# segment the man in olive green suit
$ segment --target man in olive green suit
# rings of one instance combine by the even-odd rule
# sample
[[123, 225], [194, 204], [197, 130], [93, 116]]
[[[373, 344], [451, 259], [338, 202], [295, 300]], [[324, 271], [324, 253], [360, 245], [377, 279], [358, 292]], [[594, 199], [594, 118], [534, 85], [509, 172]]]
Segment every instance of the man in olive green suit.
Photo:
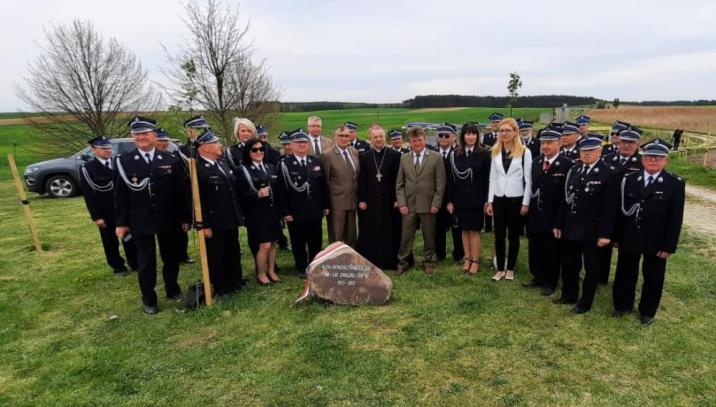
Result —
[[411, 253], [419, 220], [423, 232], [424, 248], [424, 270], [426, 274], [431, 274], [434, 269], [434, 264], [437, 260], [435, 252], [436, 215], [441, 207], [446, 185], [446, 179], [445, 166], [439, 154], [426, 148], [426, 137], [423, 128], [414, 127], [407, 130], [411, 148], [411, 152], [402, 155], [396, 184], [396, 196], [398, 208], [403, 217], [402, 226], [401, 242], [398, 254], [399, 263], [397, 273], [402, 274], [408, 270], [408, 259]]

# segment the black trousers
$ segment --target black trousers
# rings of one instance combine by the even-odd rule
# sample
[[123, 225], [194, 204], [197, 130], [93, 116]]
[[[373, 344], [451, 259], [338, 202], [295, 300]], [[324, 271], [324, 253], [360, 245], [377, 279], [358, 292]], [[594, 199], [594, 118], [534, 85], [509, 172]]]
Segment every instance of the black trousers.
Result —
[[599, 267], [600, 271], [599, 278], [599, 284], [608, 284], [611, 266], [611, 261], [613, 249], [613, 245], [610, 244], [606, 246], [599, 248], [599, 254], [600, 260]]
[[557, 288], [560, 271], [561, 259], [561, 244], [560, 240], [556, 239], [551, 231], [547, 232], [541, 231], [528, 231], [528, 258], [529, 268], [535, 281], [543, 287], [553, 289]]
[[181, 231], [183, 232], [179, 232], [178, 240], [179, 248], [179, 259], [182, 260], [186, 260], [190, 258], [188, 254], [188, 243], [189, 241], [188, 234], [189, 233]]
[[659, 306], [664, 284], [666, 264], [666, 259], [659, 258], [654, 254], [643, 254], [621, 250], [618, 251], [617, 265], [613, 287], [614, 310], [619, 311], [632, 311], [635, 299], [635, 293], [639, 270], [639, 263], [643, 256], [642, 266], [643, 282], [640, 301], [638, 308], [640, 314], [652, 318], [654, 317]]
[[462, 260], [464, 256], [464, 249], [462, 243], [461, 230], [457, 225], [453, 225], [453, 216], [445, 209], [440, 209], [437, 215], [436, 222], [435, 250], [437, 258], [441, 260], [447, 257], [446, 241], [446, 235], [448, 231], [451, 231], [453, 239], [453, 245], [452, 256], [454, 260]]
[[[115, 271], [126, 270], [125, 259], [121, 257], [119, 250], [119, 241], [115, 232], [115, 224], [107, 224], [106, 228], [98, 228], [106, 259], [108, 265]], [[136, 270], [138, 267], [136, 248], [132, 239], [128, 241], [121, 240], [127, 260], [127, 265], [132, 269]]]
[[177, 281], [179, 270], [179, 250], [178, 233], [172, 231], [171, 233], [149, 234], [136, 234], [132, 236], [137, 250], [139, 284], [143, 303], [149, 306], [157, 306], [157, 296], [154, 289], [156, 285], [156, 269], [157, 269], [155, 236], [158, 243], [160, 255], [163, 263], [162, 274], [164, 282], [166, 296], [169, 298], [182, 293]]
[[229, 294], [241, 288], [242, 282], [241, 249], [240, 249], [238, 228], [234, 228], [227, 230], [222, 230], [212, 229], [212, 237], [206, 239], [206, 245], [210, 278], [214, 291], [215, 295]]
[[505, 271], [505, 238], [507, 237], [509, 244], [507, 255], [507, 270], [514, 270], [520, 246], [520, 233], [523, 226], [523, 216], [519, 215], [522, 204], [522, 197], [495, 197], [492, 205], [493, 207], [495, 243], [495, 249], [498, 271]]
[[305, 273], [309, 263], [312, 261], [321, 249], [323, 241], [322, 228], [322, 220], [317, 220], [313, 221], [298, 221], [288, 222], [288, 226], [294, 260], [297, 272], [301, 273]]
[[[562, 260], [561, 264], [562, 272], [562, 293], [561, 298], [569, 303], [576, 303], [582, 308], [587, 309], [591, 308], [598, 284], [600, 276], [599, 261], [600, 263], [599, 249], [595, 242], [571, 241], [565, 240], [562, 244]], [[582, 294], [580, 298], [579, 294], [579, 276], [581, 269], [582, 259], [585, 270], [585, 276], [582, 286]]]

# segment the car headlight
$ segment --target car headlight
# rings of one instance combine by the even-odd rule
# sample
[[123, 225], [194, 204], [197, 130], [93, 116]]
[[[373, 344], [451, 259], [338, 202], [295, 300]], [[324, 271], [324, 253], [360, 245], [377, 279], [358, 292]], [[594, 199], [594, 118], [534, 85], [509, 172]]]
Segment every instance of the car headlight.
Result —
[[31, 174], [36, 172], [40, 170], [40, 167], [28, 167], [25, 172], [25, 174]]

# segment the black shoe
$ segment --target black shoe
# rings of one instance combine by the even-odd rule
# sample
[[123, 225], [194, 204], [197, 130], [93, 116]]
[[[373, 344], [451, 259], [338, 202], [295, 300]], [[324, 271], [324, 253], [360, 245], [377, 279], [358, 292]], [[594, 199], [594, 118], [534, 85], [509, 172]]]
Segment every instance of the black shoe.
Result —
[[532, 279], [528, 281], [521, 284], [522, 286], [523, 287], [528, 288], [539, 287], [542, 285], [534, 279]]
[[159, 311], [158, 307], [156, 306], [152, 306], [144, 305], [144, 309], [143, 310], [145, 314], [153, 315], [158, 313]]
[[172, 299], [176, 301], [183, 301], [185, 300], [184, 296], [180, 291], [179, 293], [169, 294], [166, 295], [167, 299]]
[[127, 270], [125, 269], [115, 269], [114, 271], [114, 275], [117, 276], [128, 276], [129, 274]]
[[195, 260], [189, 257], [187, 257], [185, 258], [180, 260], [180, 263], [187, 264], [191, 264], [195, 263]]
[[640, 315], [640, 323], [645, 326], [653, 325], [654, 319], [653, 317], [649, 317], [644, 315]]
[[555, 289], [551, 287], [543, 287], [541, 291], [541, 295], [544, 296], [551, 296], [555, 291]]
[[575, 314], [583, 314], [589, 311], [589, 309], [584, 308], [578, 305], [574, 307], [569, 311]]
[[575, 301], [568, 301], [567, 299], [561, 298], [560, 298], [553, 300], [554, 305], [555, 304], [573, 304], [577, 302]]
[[221, 301], [228, 301], [230, 300], [232, 295], [229, 293], [223, 293], [217, 295], [217, 299]]
[[628, 311], [613, 310], [610, 314], [613, 317], [622, 317], [628, 313], [630, 312]]

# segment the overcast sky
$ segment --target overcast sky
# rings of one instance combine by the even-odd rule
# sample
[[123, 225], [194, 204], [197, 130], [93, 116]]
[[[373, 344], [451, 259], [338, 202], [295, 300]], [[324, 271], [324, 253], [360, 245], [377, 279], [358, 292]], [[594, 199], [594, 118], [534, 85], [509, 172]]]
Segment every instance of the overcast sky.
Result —
[[[533, 1], [375, 1], [370, 0], [296, 1], [246, 0], [240, 2], [242, 20], [251, 23], [250, 34], [258, 58], [266, 59], [283, 101], [340, 101], [397, 102], [421, 94], [505, 95], [509, 72], [517, 71], [523, 79], [522, 95], [565, 94], [627, 100], [716, 99], [716, 1], [625, 1], [550, 1], [543, 4]], [[0, 0], [4, 16], [0, 29], [0, 47], [3, 57], [0, 67], [0, 111], [17, 111], [26, 107], [15, 97], [15, 85], [20, 83], [29, 62], [41, 54], [45, 28], [78, 17], [92, 21], [106, 37], [114, 37], [137, 54], [153, 80], [162, 81], [158, 69], [166, 63], [160, 43], [174, 50], [186, 33], [181, 21], [182, 2], [174, 0], [133, 0], [111, 1], [85, 0]]]

